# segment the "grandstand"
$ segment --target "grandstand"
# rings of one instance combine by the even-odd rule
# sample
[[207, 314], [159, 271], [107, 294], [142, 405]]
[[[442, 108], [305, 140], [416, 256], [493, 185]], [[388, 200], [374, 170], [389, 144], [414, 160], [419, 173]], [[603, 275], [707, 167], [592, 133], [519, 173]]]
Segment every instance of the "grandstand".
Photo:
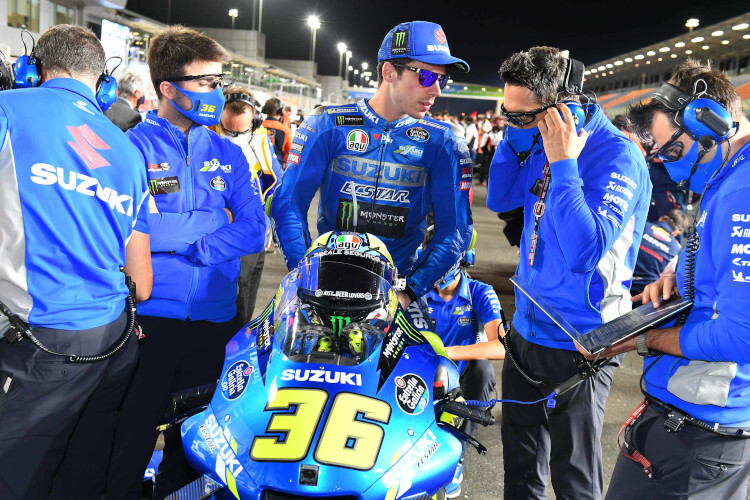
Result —
[[746, 113], [750, 113], [750, 12], [742, 15], [699, 29], [602, 61], [587, 65], [585, 88], [598, 94], [598, 102], [610, 117], [626, 112], [628, 106], [637, 102], [650, 100], [654, 90], [669, 79], [675, 66], [689, 57], [704, 61], [711, 60], [714, 65], [723, 70], [734, 84], [743, 100], [743, 108]]

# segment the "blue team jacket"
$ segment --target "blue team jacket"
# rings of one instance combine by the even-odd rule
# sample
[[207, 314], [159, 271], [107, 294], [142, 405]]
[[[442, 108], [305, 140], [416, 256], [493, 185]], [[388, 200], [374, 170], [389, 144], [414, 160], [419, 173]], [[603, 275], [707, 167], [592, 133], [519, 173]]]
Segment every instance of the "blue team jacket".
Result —
[[[126, 245], [134, 230], [149, 233], [146, 173], [141, 167], [144, 159], [117, 127], [102, 113], [90, 88], [78, 80], [54, 77], [38, 87], [0, 92], [0, 136], [3, 140], [0, 158], [0, 257], [0, 299], [14, 312], [34, 326], [71, 330], [94, 328], [112, 322], [123, 312], [128, 291], [120, 267], [126, 264]], [[0, 332], [5, 317], [0, 313]]]
[[[472, 180], [472, 163], [465, 142], [454, 135], [449, 125], [429, 119], [404, 118], [389, 123], [375, 113], [364, 98], [356, 105], [338, 106], [316, 109], [297, 130], [282, 183], [272, 201], [272, 214], [275, 230], [289, 267], [297, 266], [312, 241], [307, 223], [307, 212], [316, 191], [321, 190], [318, 211], [318, 233], [334, 230], [354, 230], [355, 214], [357, 221], [356, 231], [373, 233], [384, 241], [400, 273], [407, 277], [407, 285], [416, 297], [424, 295], [446, 274], [469, 244], [472, 231], [472, 221], [468, 196]], [[432, 208], [435, 216], [435, 237], [418, 259], [415, 252], [422, 242], [427, 228], [426, 216]], [[358, 209], [354, 214], [352, 191], [356, 197]]]
[[[584, 128], [590, 136], [579, 158], [555, 162], [550, 165], [552, 175], [544, 213], [541, 218], [534, 267], [529, 266], [528, 258], [534, 226], [533, 210], [540, 197], [531, 191], [537, 179], [542, 179], [543, 167], [547, 161], [544, 151], [537, 151], [521, 166], [505, 140], [496, 150], [490, 170], [487, 205], [492, 211], [501, 212], [524, 206], [524, 224], [517, 273], [553, 308], [582, 334], [631, 310], [629, 288], [649, 205], [651, 185], [644, 159], [634, 142], [626, 137], [613, 126], [598, 106], [594, 106]], [[513, 328], [528, 341], [549, 347], [575, 350], [573, 342], [560, 328], [521, 293], [516, 293], [516, 310], [513, 322]]]
[[[646, 373], [645, 382], [647, 392], [697, 418], [726, 425], [750, 427], [750, 208], [747, 203], [750, 198], [750, 143], [739, 150], [710, 184], [701, 203], [701, 213], [697, 227], [700, 243], [695, 262], [695, 300], [689, 316], [680, 333], [680, 345], [684, 358], [665, 355]], [[684, 252], [678, 267], [678, 290], [685, 296], [685, 257]], [[644, 359], [644, 367], [650, 366], [655, 358]]]
[[[159, 213], [151, 213], [151, 245], [154, 282], [151, 298], [139, 305], [139, 314], [154, 316], [220, 322], [231, 320], [236, 314], [237, 283], [240, 267], [239, 256], [262, 251], [264, 243], [266, 223], [257, 183], [253, 182], [247, 161], [240, 147], [204, 127], [193, 127], [187, 137], [153, 110], [147, 115], [146, 120], [126, 133], [143, 154], [151, 192]], [[223, 208], [228, 208], [235, 218], [232, 224]]]

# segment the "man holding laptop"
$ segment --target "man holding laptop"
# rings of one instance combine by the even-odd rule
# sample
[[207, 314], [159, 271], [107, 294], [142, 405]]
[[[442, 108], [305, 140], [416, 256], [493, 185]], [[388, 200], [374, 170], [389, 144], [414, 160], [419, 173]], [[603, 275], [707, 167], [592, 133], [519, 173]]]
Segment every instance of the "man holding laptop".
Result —
[[694, 301], [688, 315], [678, 318], [675, 326], [652, 330], [616, 344], [602, 355], [610, 356], [637, 349], [644, 357], [643, 389], [646, 399], [624, 426], [622, 452], [615, 466], [607, 498], [689, 498], [745, 499], [750, 469], [750, 271], [750, 212], [747, 201], [750, 197], [750, 123], [743, 114], [740, 96], [725, 75], [719, 70], [690, 59], [677, 68], [669, 82], [656, 90], [650, 103], [634, 106], [629, 113], [641, 138], [650, 134], [660, 147], [658, 152], [672, 179], [702, 196], [700, 207], [680, 260], [677, 275], [665, 276], [645, 288], [641, 301], [657, 303], [674, 295], [675, 281], [679, 295]]
[[[555, 48], [537, 47], [510, 56], [501, 66], [500, 75], [505, 84], [505, 100], [501, 110], [509, 125], [506, 136], [498, 146], [490, 170], [487, 206], [498, 213], [525, 206], [525, 219], [517, 274], [580, 332], [587, 332], [631, 310], [629, 286], [649, 205], [651, 186], [645, 161], [636, 144], [616, 129], [596, 104], [581, 106], [584, 65]], [[556, 398], [556, 406], [502, 404], [502, 432], [506, 498], [546, 498], [548, 469], [557, 497], [594, 499], [602, 496], [601, 434], [604, 409], [614, 370], [614, 363]], [[506, 337], [507, 354], [502, 373], [503, 398], [530, 402], [546, 397], [561, 383], [579, 374], [585, 359], [576, 350], [573, 340], [522, 293], [516, 293], [516, 309], [512, 330]]]

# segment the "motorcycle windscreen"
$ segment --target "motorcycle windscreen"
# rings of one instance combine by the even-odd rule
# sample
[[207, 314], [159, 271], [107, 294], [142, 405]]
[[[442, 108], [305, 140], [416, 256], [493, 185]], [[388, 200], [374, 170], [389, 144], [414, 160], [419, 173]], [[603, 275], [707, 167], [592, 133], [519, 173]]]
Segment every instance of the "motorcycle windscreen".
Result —
[[390, 283], [371, 269], [380, 270], [365, 261], [365, 266], [341, 261], [326, 255], [307, 258], [300, 266], [298, 278], [287, 286], [297, 286], [296, 290], [286, 290], [281, 294], [287, 300], [276, 309], [275, 332], [277, 346], [292, 360], [338, 364], [357, 364], [368, 358], [382, 342], [382, 338], [391, 326], [398, 305], [397, 296]]

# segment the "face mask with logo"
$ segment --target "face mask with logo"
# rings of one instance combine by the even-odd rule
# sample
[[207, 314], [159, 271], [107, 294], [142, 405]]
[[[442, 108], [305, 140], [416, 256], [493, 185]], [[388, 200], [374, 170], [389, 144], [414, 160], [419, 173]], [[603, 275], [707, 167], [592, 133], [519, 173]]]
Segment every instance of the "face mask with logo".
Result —
[[172, 84], [177, 90], [190, 100], [192, 105], [190, 109], [185, 110], [175, 103], [175, 108], [182, 114], [196, 123], [205, 126], [212, 126], [218, 124], [224, 107], [225, 100], [222, 88], [220, 87], [209, 92], [201, 92], [189, 91]]
[[543, 144], [541, 134], [538, 127], [526, 128], [524, 129], [508, 126], [506, 132], [504, 139], [521, 162], [525, 161], [533, 152], [543, 148]]
[[134, 110], [137, 111], [139, 111], [139, 107], [145, 102], [145, 96], [143, 95], [141, 95], [137, 100]]
[[678, 183], [683, 180], [689, 180], [690, 190], [698, 193], [702, 192], [706, 184], [723, 162], [723, 155], [720, 147], [718, 147], [714, 156], [709, 162], [698, 164], [694, 174], [691, 177], [691, 171], [699, 157], [701, 146], [699, 142], [695, 141], [690, 149], [686, 152], [682, 158], [676, 161], [665, 163], [665, 166], [671, 178]]

